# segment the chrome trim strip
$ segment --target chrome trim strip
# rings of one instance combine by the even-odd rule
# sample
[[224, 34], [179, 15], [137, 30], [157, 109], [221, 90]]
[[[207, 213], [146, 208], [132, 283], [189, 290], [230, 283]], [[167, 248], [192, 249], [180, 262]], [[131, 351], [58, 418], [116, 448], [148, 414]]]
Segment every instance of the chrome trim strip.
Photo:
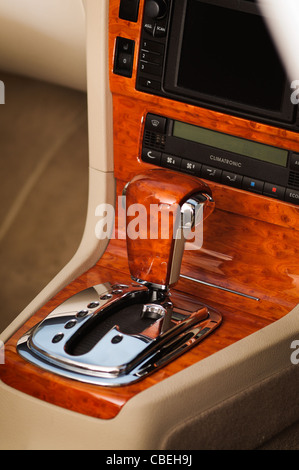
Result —
[[214, 284], [196, 279], [185, 275], [183, 275], [181, 273], [180, 277], [185, 279], [188, 280], [210, 287], [216, 288], [220, 290], [235, 294], [240, 296], [245, 297], [252, 300], [259, 301], [260, 301], [260, 298], [256, 297], [237, 291], [227, 288]]

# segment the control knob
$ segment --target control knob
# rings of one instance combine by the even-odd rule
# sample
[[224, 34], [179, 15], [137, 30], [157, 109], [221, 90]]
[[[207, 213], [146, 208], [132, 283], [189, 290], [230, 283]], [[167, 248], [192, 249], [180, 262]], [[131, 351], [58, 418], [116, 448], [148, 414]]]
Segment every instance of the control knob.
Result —
[[164, 17], [167, 12], [167, 5], [165, 1], [166, 0], [149, 0], [146, 2], [145, 9], [145, 15], [148, 17], [156, 19], [160, 19]]

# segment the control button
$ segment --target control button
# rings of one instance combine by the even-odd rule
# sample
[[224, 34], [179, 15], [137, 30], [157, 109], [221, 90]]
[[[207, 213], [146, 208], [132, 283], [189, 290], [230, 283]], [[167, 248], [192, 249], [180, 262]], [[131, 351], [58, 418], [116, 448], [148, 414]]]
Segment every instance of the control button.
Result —
[[202, 178], [207, 179], [218, 182], [221, 180], [222, 170], [211, 167], [204, 165], [202, 167], [201, 174]]
[[184, 159], [183, 159], [181, 163], [181, 168], [182, 170], [195, 175], [199, 175], [202, 165], [196, 162]]
[[139, 67], [141, 72], [148, 74], [157, 76], [161, 76], [162, 74], [162, 67], [158, 65], [145, 62], [142, 62], [141, 60]]
[[140, 77], [139, 82], [140, 85], [149, 89], [150, 90], [154, 90], [158, 91], [161, 90], [161, 82], [154, 80], [142, 77]]
[[132, 76], [133, 64], [134, 51], [135, 47], [135, 41], [121, 37], [116, 37], [115, 56], [113, 73], [124, 76], [129, 78]]
[[242, 189], [260, 194], [264, 193], [263, 192], [264, 186], [264, 182], [260, 180], [252, 179], [254, 178], [244, 177], [243, 180], [242, 185]]
[[166, 167], [176, 169], [180, 169], [182, 159], [179, 157], [171, 155], [166, 154], [162, 154], [161, 163], [161, 165]]
[[227, 185], [235, 187], [240, 188], [242, 184], [242, 179], [244, 178], [240, 175], [235, 174], [230, 172], [224, 171], [223, 170], [222, 177], [222, 183], [226, 184]]
[[141, 45], [142, 50], [144, 50], [150, 52], [154, 52], [159, 54], [163, 54], [164, 52], [164, 45], [158, 42], [145, 39], [145, 40], [142, 41], [142, 47]]
[[157, 65], [162, 65], [162, 56], [159, 54], [154, 53], [142, 50], [140, 55], [140, 59], [143, 61], [151, 63]]
[[119, 14], [119, 18], [122, 19], [133, 22], [137, 22], [138, 16], [139, 4], [140, 0], [121, 0], [120, 3]]
[[162, 153], [154, 150], [151, 150], [147, 148], [143, 148], [142, 151], [142, 160], [149, 163], [157, 165], [160, 165]]
[[118, 56], [117, 64], [117, 68], [122, 70], [123, 72], [128, 71], [129, 73], [132, 68], [132, 62], [133, 58], [130, 54], [126, 53], [120, 53]]
[[161, 134], [165, 134], [166, 130], [166, 122], [167, 122], [166, 118], [151, 114], [147, 114], [145, 125], [146, 129], [152, 132], [156, 132]]
[[156, 24], [156, 27], [154, 32], [154, 36], [157, 37], [162, 37], [166, 36], [166, 31], [167, 31], [166, 27], [166, 23], [162, 24]]
[[155, 22], [149, 22], [149, 21], [145, 23], [143, 27], [146, 32], [152, 36], [154, 36], [155, 28]]
[[263, 194], [270, 197], [283, 200], [285, 195], [285, 188], [280, 186], [274, 185], [270, 183], [265, 183]]
[[292, 170], [297, 171], [299, 171], [299, 154], [294, 154], [294, 152], [291, 156], [290, 162], [290, 166]]
[[285, 197], [285, 201], [295, 204], [299, 205], [299, 191], [294, 190], [289, 188], [286, 189]]

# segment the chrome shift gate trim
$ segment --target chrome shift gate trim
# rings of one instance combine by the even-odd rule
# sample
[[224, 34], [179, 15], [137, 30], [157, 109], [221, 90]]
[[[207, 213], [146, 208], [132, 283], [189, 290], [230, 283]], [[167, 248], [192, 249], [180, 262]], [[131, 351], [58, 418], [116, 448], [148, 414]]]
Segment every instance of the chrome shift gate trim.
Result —
[[[176, 292], [170, 296], [160, 292], [157, 300], [157, 292], [153, 292], [148, 287], [134, 283], [130, 284], [113, 284], [107, 283], [97, 285], [82, 291], [67, 300], [55, 309], [42, 321], [25, 334], [18, 342], [17, 349], [20, 355], [33, 364], [56, 374], [78, 381], [105, 386], [116, 386], [127, 385], [141, 379], [169, 362], [204, 339], [208, 335], [221, 323], [221, 317], [219, 313], [200, 304], [196, 305], [195, 311], [190, 311], [189, 303], [186, 311], [176, 299]], [[114, 318], [118, 311], [123, 309], [134, 314], [136, 330], [132, 332], [132, 325], [126, 332], [126, 325], [113, 324]], [[84, 343], [90, 331], [100, 330], [106, 328], [100, 338], [80, 352], [80, 344]], [[79, 353], [75, 348], [79, 343]], [[126, 313], [121, 312], [122, 319]]]

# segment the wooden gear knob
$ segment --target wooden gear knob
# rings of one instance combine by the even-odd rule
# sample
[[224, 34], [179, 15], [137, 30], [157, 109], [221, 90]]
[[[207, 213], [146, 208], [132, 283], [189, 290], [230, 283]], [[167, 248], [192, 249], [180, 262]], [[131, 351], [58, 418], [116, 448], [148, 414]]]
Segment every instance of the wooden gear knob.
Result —
[[202, 221], [215, 209], [210, 188], [198, 178], [164, 169], [159, 169], [148, 171], [133, 178], [126, 188], [126, 206], [127, 214], [126, 218], [128, 263], [131, 275], [134, 280], [159, 288], [166, 289], [178, 281], [185, 240], [182, 236], [182, 208], [188, 207], [187, 213], [193, 203], [202, 205], [203, 211]]

